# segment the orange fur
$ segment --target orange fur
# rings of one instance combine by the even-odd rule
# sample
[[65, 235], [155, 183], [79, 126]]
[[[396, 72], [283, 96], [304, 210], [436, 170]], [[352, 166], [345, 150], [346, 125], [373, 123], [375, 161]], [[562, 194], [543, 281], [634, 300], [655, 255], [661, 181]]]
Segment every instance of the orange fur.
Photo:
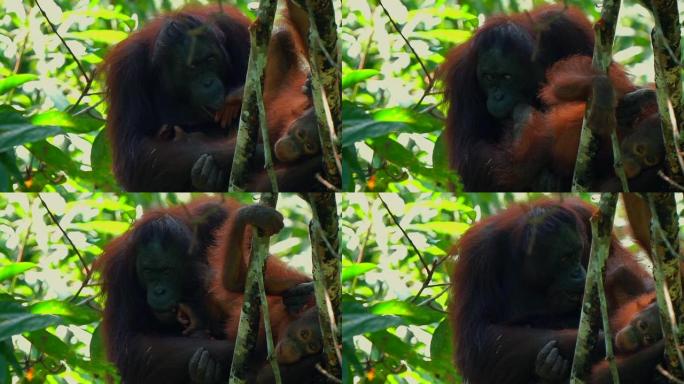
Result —
[[580, 134], [579, 126], [581, 128], [586, 105], [583, 101], [578, 103], [569, 103], [560, 108], [553, 108], [545, 115], [545, 122], [553, 129], [555, 139], [552, 148], [552, 157], [555, 171], [570, 177], [575, 164], [579, 144]]
[[[570, 179], [574, 171], [582, 124], [586, 109], [587, 101], [591, 96], [598, 77], [603, 76], [591, 65], [591, 56], [574, 56], [558, 62], [551, 67], [547, 73], [547, 83], [540, 91], [540, 98], [549, 109], [544, 114], [542, 121], [542, 127], [537, 127], [534, 131], [547, 130], [545, 136], [552, 136], [552, 144], [545, 147], [536, 145], [537, 150], [544, 148], [550, 152], [551, 166], [555, 174], [566, 180]], [[619, 98], [637, 89], [631, 82], [622, 67], [614, 62], [609, 68], [609, 83], [604, 81], [605, 87], [597, 88], [600, 102], [604, 104], [598, 106], [606, 110], [598, 115], [609, 118], [614, 116], [615, 100], [606, 93], [612, 86], [615, 97]], [[599, 163], [606, 166], [600, 171], [608, 174], [612, 173], [611, 162], [611, 151], [609, 137], [603, 132], [597, 132], [604, 138], [599, 149]], [[598, 130], [608, 123], [604, 121], [595, 121]], [[538, 124], [538, 119], [527, 124]]]
[[612, 332], [617, 332], [629, 324], [633, 317], [655, 301], [655, 292], [648, 292], [623, 305], [612, 315], [610, 320]]
[[[546, 76], [547, 84], [540, 92], [540, 97], [544, 104], [551, 106], [571, 101], [586, 101], [589, 97], [591, 93], [591, 87], [593, 79], [602, 74], [592, 66], [592, 58], [588, 56], [574, 56], [567, 59], [559, 61], [548, 70]], [[636, 88], [627, 75], [623, 67], [616, 63], [612, 63], [608, 70], [608, 76], [617, 96], [620, 97], [625, 94], [636, 90]]]
[[[220, 308], [224, 319], [227, 339], [232, 340], [236, 339], [240, 314], [244, 299], [244, 287], [251, 247], [252, 235], [252, 227], [239, 222], [239, 214], [231, 215], [215, 235], [215, 244], [209, 251], [209, 262], [216, 273], [212, 280], [210, 292]], [[288, 324], [296, 318], [288, 313], [282, 301], [281, 294], [288, 289], [302, 283], [311, 281], [310, 277], [290, 267], [284, 262], [274, 256], [269, 256], [265, 262], [264, 281], [268, 301], [271, 326], [275, 342], [279, 339]], [[258, 340], [260, 344], [265, 342], [264, 336], [263, 319], [261, 317]], [[226, 281], [227, 272], [238, 276], [237, 281]]]
[[271, 39], [264, 83], [264, 102], [267, 107], [267, 122], [269, 129], [270, 146], [274, 145], [277, 139], [284, 136], [294, 121], [300, 117], [304, 111], [312, 106], [312, 100], [303, 89], [307, 81], [308, 67], [306, 60], [306, 47], [296, 24], [302, 20], [294, 20], [295, 24], [290, 21], [290, 12], [284, 12], [284, 19], [279, 30], [275, 32]]

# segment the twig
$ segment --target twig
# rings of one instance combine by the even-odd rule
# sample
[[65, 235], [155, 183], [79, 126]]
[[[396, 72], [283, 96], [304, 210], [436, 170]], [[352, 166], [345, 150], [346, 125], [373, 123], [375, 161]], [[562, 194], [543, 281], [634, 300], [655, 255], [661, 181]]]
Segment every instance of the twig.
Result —
[[66, 239], [77, 256], [82, 264], [88, 275], [90, 274], [90, 270], [87, 265], [82, 255], [78, 249], [70, 238], [66, 232], [59, 223], [57, 219], [45, 202], [40, 194], [37, 195], [43, 206], [46, 210], [52, 221], [58, 228]]
[[376, 195], [382, 203], [388, 213], [396, 226], [399, 228], [403, 235], [408, 241], [418, 256], [426, 271], [429, 275], [431, 273], [428, 264], [420, 251], [410, 238], [407, 233], [399, 223], [396, 217], [392, 212], [384, 200], [381, 194]]
[[411, 109], [414, 110], [418, 109], [421, 105], [425, 98], [429, 95], [431, 91], [434, 86], [435, 81], [432, 77], [431, 79], [428, 75], [429, 82], [422, 95], [418, 101]]
[[394, 20], [388, 11], [384, 6], [381, 0], [379, 0], [378, 3], [394, 28], [408, 47], [418, 62], [425, 74], [430, 80], [430, 83], [432, 83], [432, 79], [428, 70], [420, 57], [412, 46], [408, 40], [403, 34], [398, 24]]
[[88, 76], [86, 70], [78, 59], [75, 54], [67, 44], [63, 37], [58, 33], [55, 25], [51, 22], [46, 13], [41, 6], [38, 0], [35, 1], [36, 5], [47, 22], [50, 26], [52, 30], [62, 43], [68, 51], [75, 61], [82, 74], [85, 78], [87, 82], [91, 81]]
[[95, 71], [93, 71], [93, 76], [90, 78], [86, 77], [87, 82], [85, 87], [82, 91], [79, 97], [75, 103], [67, 109], [67, 112], [70, 112], [76, 109], [80, 103], [87, 94], [91, 87], [94, 79], [95, 77]]
[[341, 190], [335, 186], [324, 178], [320, 173], [316, 173], [315, 177], [321, 184], [325, 186], [328, 190], [338, 192]]
[[664, 180], [669, 184], [676, 188], [680, 191], [684, 191], [684, 186], [675, 182], [674, 180], [670, 178], [666, 175], [664, 173], [662, 170], [659, 170], [657, 174]]
[[441, 258], [432, 262], [432, 267], [427, 270], [427, 275], [421, 287], [411, 301], [414, 302], [418, 299], [423, 292], [429, 285], [436, 269], [450, 256], [446, 255]]
[[444, 289], [438, 293], [438, 294], [423, 301], [418, 303], [417, 305], [420, 306], [426, 305], [434, 301], [449, 291], [451, 288], [450, 284], [448, 284], [447, 288]]
[[680, 384], [684, 384], [684, 381], [680, 380], [675, 377], [669, 372], [663, 368], [661, 364], [658, 364], [656, 367], [657, 371], [669, 380], [675, 383]]
[[318, 371], [322, 374], [328, 379], [336, 383], [342, 383], [342, 381], [338, 378], [334, 376], [324, 369], [320, 364], [316, 364], [315, 366]]
[[[332, 57], [319, 33], [317, 19], [335, 16], [320, 12], [316, 13], [313, 0], [307, 0], [306, 5], [309, 21], [309, 33], [308, 40], [310, 48], [309, 53], [309, 62], [311, 69], [311, 83], [313, 102], [320, 141], [324, 172], [327, 178], [332, 180], [332, 184], [341, 184], [342, 167], [339, 154], [337, 135], [338, 128], [335, 123], [337, 119], [333, 117], [333, 113], [330, 103], [341, 100], [336, 96], [327, 94], [331, 89], [324, 85], [325, 67], [320, 58], [321, 54], [327, 60], [329, 65], [339, 71], [340, 66]], [[339, 89], [332, 89], [332, 92], [338, 93]], [[337, 114], [340, 108], [335, 108]]]

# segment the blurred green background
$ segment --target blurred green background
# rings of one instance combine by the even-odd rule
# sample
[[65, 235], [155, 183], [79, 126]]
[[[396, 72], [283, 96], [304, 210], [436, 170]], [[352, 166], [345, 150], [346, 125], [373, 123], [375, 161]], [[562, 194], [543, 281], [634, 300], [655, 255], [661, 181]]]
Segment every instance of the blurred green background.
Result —
[[[0, 194], [0, 383], [90, 383], [119, 382], [115, 369], [106, 362], [99, 329], [103, 299], [98, 281], [99, 272], [89, 276], [88, 272], [106, 244], [113, 238], [126, 231], [134, 220], [147, 208], [171, 205], [189, 201], [193, 194], [126, 194], [122, 195], [97, 193], [59, 194], [55, 193], [31, 194]], [[311, 254], [308, 231], [311, 212], [307, 202], [292, 194], [280, 194], [277, 209], [285, 216], [285, 228], [271, 239], [270, 252], [306, 272], [311, 274]], [[259, 202], [250, 194], [229, 195], [246, 204]], [[54, 222], [38, 197], [42, 198], [59, 225]], [[69, 243], [62, 230], [74, 244]]]
[[[342, 12], [341, 34], [343, 58], [343, 110], [344, 130], [342, 142], [344, 167], [344, 191], [421, 191], [446, 190], [449, 182], [455, 182], [458, 178], [446, 166], [446, 154], [440, 142], [446, 110], [439, 92], [440, 84], [431, 84], [435, 76], [434, 71], [443, 61], [448, 50], [467, 40], [488, 15], [529, 10], [535, 5], [554, 2], [535, 0], [482, 0], [478, 1], [414, 0], [386, 0], [382, 1], [346, 0]], [[614, 47], [614, 59], [625, 66], [639, 85], [654, 81], [652, 51], [650, 45], [650, 33], [654, 23], [650, 12], [633, 0], [623, 1]], [[589, 0], [567, 0], [566, 4], [580, 7], [593, 22], [599, 18], [600, 2]], [[684, 16], [684, 8], [680, 2], [680, 11]], [[389, 14], [398, 28], [393, 27]]]
[[[485, 193], [456, 195], [448, 193], [378, 193], [345, 193], [341, 199], [342, 261], [343, 301], [342, 305], [343, 383], [458, 383], [463, 382], [453, 363], [452, 336], [446, 312], [449, 295], [449, 275], [455, 263], [449, 252], [461, 236], [474, 223], [485, 217], [503, 210], [512, 202], [529, 201], [544, 196], [563, 197], [557, 194], [495, 194]], [[631, 237], [623, 207], [620, 201], [613, 229], [619, 239], [630, 251], [637, 252], [641, 250]], [[596, 205], [601, 195], [595, 194], [575, 195]], [[682, 196], [677, 195], [678, 212], [684, 207]], [[648, 266], [648, 260], [642, 251], [637, 256]]]

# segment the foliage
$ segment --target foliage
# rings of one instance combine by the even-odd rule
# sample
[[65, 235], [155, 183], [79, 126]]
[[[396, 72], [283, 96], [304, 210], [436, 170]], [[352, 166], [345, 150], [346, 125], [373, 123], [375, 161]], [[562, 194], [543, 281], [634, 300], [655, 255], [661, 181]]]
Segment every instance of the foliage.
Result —
[[[111, 152], [104, 130], [106, 106], [103, 100], [103, 77], [95, 72], [110, 47], [124, 39], [147, 20], [165, 10], [175, 9], [186, 2], [179, 0], [118, 1], [52, 0], [30, 1], [0, 0], [0, 5], [6, 12], [0, 20], [0, 84], [0, 191], [70, 191], [86, 190], [120, 191], [111, 172]], [[247, 14], [252, 15], [247, 6], [251, 1], [230, 1]]]
[[[452, 336], [446, 312], [449, 298], [449, 275], [454, 263], [451, 250], [462, 234], [474, 223], [504, 208], [512, 201], [527, 201], [537, 198], [541, 194], [464, 194], [460, 195], [433, 193], [428, 194], [344, 194], [341, 200], [342, 260], [343, 301], [342, 305], [343, 383], [417, 383], [462, 382], [453, 364]], [[614, 229], [625, 246], [635, 251], [639, 248], [628, 236], [624, 214], [621, 210]], [[582, 198], [597, 204], [598, 195], [582, 194]], [[391, 215], [396, 216], [397, 226]]]
[[[343, 49], [343, 118], [345, 125], [342, 146], [345, 170], [343, 190], [370, 191], [419, 191], [446, 190], [451, 184], [458, 186], [458, 177], [446, 167], [446, 151], [441, 140], [446, 109], [439, 91], [441, 87], [435, 72], [450, 49], [467, 40], [489, 14], [525, 10], [544, 1], [488, 0], [462, 3], [458, 6], [447, 0], [390, 0], [369, 2], [357, 0], [345, 1], [341, 30]], [[623, 5], [614, 48], [615, 60], [626, 66], [637, 78], [637, 84], [653, 80], [653, 65], [650, 38], [653, 20], [646, 9], [633, 1]], [[581, 8], [595, 21], [601, 11], [593, 1], [578, 0], [566, 2]]]
[[[98, 383], [116, 377], [116, 371], [106, 360], [99, 329], [103, 299], [98, 281], [99, 273], [92, 271], [93, 263], [110, 240], [127, 230], [132, 222], [147, 208], [170, 205], [190, 201], [191, 194], [65, 194], [50, 193], [46, 194], [0, 194], [0, 297], [0, 383], [27, 382], [82, 383]], [[306, 202], [292, 194], [280, 194], [278, 209], [285, 216], [285, 228], [271, 240], [271, 253], [280, 257], [287, 256], [289, 262], [305, 271], [311, 272], [311, 254], [308, 236], [308, 224], [312, 214]], [[257, 202], [251, 194], [231, 195], [246, 203]], [[38, 197], [43, 199], [59, 224], [55, 224]]]

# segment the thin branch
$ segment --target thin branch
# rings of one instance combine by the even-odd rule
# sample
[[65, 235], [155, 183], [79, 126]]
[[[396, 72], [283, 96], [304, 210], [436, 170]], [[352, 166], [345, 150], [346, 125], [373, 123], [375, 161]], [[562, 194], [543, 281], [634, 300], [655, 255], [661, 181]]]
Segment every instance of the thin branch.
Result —
[[76, 254], [88, 275], [90, 274], [90, 270], [87, 265], [84, 258], [78, 249], [70, 238], [66, 232], [59, 223], [56, 217], [52, 212], [45, 202], [40, 194], [37, 195], [43, 206], [46, 210], [53, 223], [56, 225], [66, 239], [72, 249]]
[[428, 274], [431, 272], [429, 268], [428, 264], [422, 254], [418, 248], [413, 242], [407, 233], [399, 223], [398, 219], [396, 217], [392, 212], [382, 197], [382, 194], [378, 194], [377, 197], [381, 201], [387, 212], [390, 216], [395, 225], [399, 228], [403, 235], [408, 241], [418, 256], [423, 266]]
[[[341, 185], [342, 166], [340, 159], [340, 149], [337, 134], [341, 128], [340, 106], [333, 107], [333, 103], [338, 103], [340, 99], [339, 85], [340, 65], [334, 57], [338, 56], [336, 28], [334, 20], [334, 9], [320, 0], [306, 0], [306, 10], [309, 20], [309, 31], [308, 42], [310, 47], [309, 54], [309, 62], [311, 69], [311, 84], [314, 108], [318, 130], [325, 175], [332, 185]], [[323, 27], [330, 32], [324, 36], [331, 41], [324, 41], [319, 30], [319, 23], [324, 23]], [[332, 54], [329, 49], [333, 50]]]
[[[242, 191], [247, 180], [249, 167], [255, 155], [259, 129], [262, 123], [263, 117], [259, 99], [263, 104], [263, 96], [259, 91], [263, 88], [265, 63], [277, 5], [277, 1], [271, 0], [260, 0], [256, 18], [249, 28], [250, 36], [250, 51], [248, 60], [247, 77], [245, 82], [235, 151], [230, 172], [229, 191], [234, 192]], [[273, 191], [277, 192], [277, 183], [274, 183], [269, 172]], [[264, 146], [264, 152], [269, 151], [270, 147]]]
[[426, 278], [423, 282], [421, 287], [411, 301], [414, 302], [420, 297], [425, 289], [429, 286], [435, 272], [440, 265], [450, 257], [446, 255], [435, 261], [434, 260], [431, 266], [428, 270]]
[[406, 37], [403, 34], [399, 26], [392, 17], [388, 11], [385, 7], [381, 0], [379, 0], [378, 3], [394, 28], [400, 36], [416, 59], [427, 77], [430, 79], [430, 83], [433, 82], [429, 72], [426, 67], [422, 60]]
[[[230, 373], [230, 384], [237, 384], [246, 383], [250, 363], [249, 359], [256, 347], [259, 327], [260, 307], [262, 312], [269, 356], [273, 357], [274, 351], [271, 330], [268, 313], [268, 303], [266, 299], [263, 279], [264, 265], [268, 253], [269, 237], [262, 235], [259, 229], [252, 236], [252, 247], [246, 279], [242, 305]], [[277, 194], [263, 193], [260, 199], [260, 204], [275, 207], [277, 200]], [[277, 384], [280, 383], [279, 368], [275, 359], [270, 359]]]
[[332, 381], [336, 383], [342, 383], [342, 380], [336, 377], [331, 374], [326, 370], [319, 364], [316, 364], [315, 367], [320, 373], [324, 375], [327, 379]]
[[[616, 171], [616, 175], [620, 178], [623, 191], [627, 191], [628, 186], [621, 162], [621, 153], [617, 141], [615, 116], [611, 111], [610, 120], [597, 119], [599, 114], [606, 114], [605, 107], [599, 109], [596, 94], [599, 87], [609, 85], [604, 83], [594, 82], [592, 86], [592, 95], [588, 102], [581, 128], [580, 141], [578, 148], [572, 183], [572, 192], [588, 191], [593, 185], [595, 176], [592, 171], [599, 145], [598, 130], [607, 130], [610, 134]], [[607, 71], [612, 61], [612, 50], [620, 4], [620, 0], [605, 0], [603, 4], [601, 16], [594, 27], [595, 35], [595, 42], [592, 60], [592, 66], [606, 76], [607, 83]], [[608, 126], [596, 126], [600, 124]]]
[[41, 13], [51, 28], [52, 30], [62, 43], [73, 58], [82, 74], [88, 82], [92, 81], [89, 78], [85, 69], [74, 53], [68, 45], [62, 36], [58, 33], [55, 25], [51, 22], [46, 13], [41, 6], [38, 0], [35, 1], [36, 5], [39, 9]]
[[92, 85], [93, 81], [95, 77], [95, 71], [93, 71], [92, 76], [91, 78], [86, 77], [87, 82], [85, 87], [82, 91], [79, 97], [75, 103], [66, 110], [67, 112], [71, 112], [75, 110], [83, 99], [88, 93]]
[[316, 173], [315, 177], [318, 182], [319, 182], [329, 190], [331, 191], [338, 192], [341, 190], [323, 177], [320, 173]]

